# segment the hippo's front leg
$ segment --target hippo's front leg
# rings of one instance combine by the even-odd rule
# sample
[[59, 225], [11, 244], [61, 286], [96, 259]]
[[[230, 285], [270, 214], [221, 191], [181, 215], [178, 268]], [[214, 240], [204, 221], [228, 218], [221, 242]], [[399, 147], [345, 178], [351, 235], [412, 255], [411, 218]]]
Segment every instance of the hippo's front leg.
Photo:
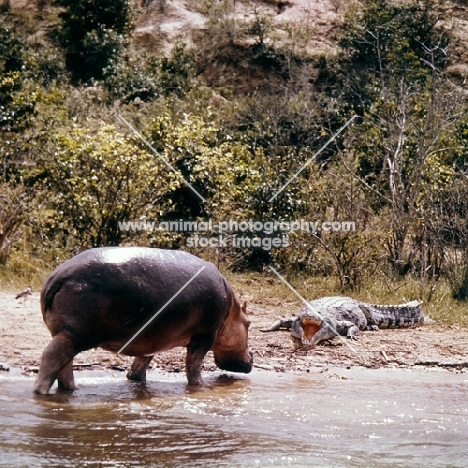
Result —
[[200, 335], [192, 337], [191, 341], [187, 347], [186, 362], [186, 374], [189, 385], [202, 385], [203, 381], [201, 375], [201, 369], [204, 357], [211, 348], [215, 339], [214, 333], [213, 335]]
[[154, 356], [138, 356], [134, 358], [132, 363], [131, 368], [127, 374], [127, 379], [134, 381], [146, 381], [146, 370]]

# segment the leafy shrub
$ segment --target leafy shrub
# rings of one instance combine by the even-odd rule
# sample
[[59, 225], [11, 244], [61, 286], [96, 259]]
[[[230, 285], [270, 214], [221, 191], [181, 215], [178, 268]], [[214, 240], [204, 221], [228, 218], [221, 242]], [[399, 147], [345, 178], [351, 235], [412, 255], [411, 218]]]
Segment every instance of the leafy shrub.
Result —
[[158, 61], [152, 58], [146, 60], [142, 57], [139, 57], [135, 60], [119, 58], [111, 60], [108, 66], [104, 69], [103, 82], [107, 95], [107, 100], [111, 102], [117, 100], [122, 104], [128, 103], [138, 98], [142, 101], [146, 102], [156, 98], [160, 95], [159, 65]]
[[205, 117], [186, 114], [179, 120], [174, 121], [168, 114], [154, 119], [147, 132], [154, 148], [179, 171], [182, 176], [206, 201], [206, 205], [193, 190], [183, 185], [170, 195], [171, 210], [167, 215], [171, 217], [194, 217], [204, 215], [228, 217], [238, 215], [241, 209], [248, 206], [252, 196], [252, 191], [258, 181], [258, 172], [250, 164], [251, 153], [248, 146], [223, 133], [212, 122], [209, 114]]
[[25, 54], [23, 42], [16, 37], [13, 26], [7, 24], [2, 22], [0, 25], [0, 68], [3, 73], [16, 71], [20, 71], [23, 67], [25, 59], [24, 56]]
[[0, 77], [0, 126], [4, 131], [15, 132], [21, 131], [29, 125], [30, 119], [34, 113], [37, 97], [36, 93], [27, 93], [22, 88], [23, 83], [21, 73], [17, 72], [9, 72]]
[[117, 100], [122, 104], [130, 102], [137, 98], [145, 102], [153, 100], [160, 96], [174, 96], [182, 97], [190, 91], [195, 81], [195, 60], [192, 52], [186, 49], [184, 44], [178, 43], [173, 47], [170, 56], [159, 58], [153, 56], [147, 57], [140, 55], [135, 58], [130, 57], [113, 59], [103, 73], [103, 83], [110, 101]]
[[108, 66], [112, 59], [116, 58], [127, 44], [129, 34], [132, 28], [130, 2], [126, 0], [56, 0], [56, 4], [65, 8], [59, 15], [62, 22], [59, 34], [59, 41], [65, 52], [67, 66], [76, 81], [87, 81], [92, 78], [99, 79], [103, 76], [103, 70]]
[[137, 220], [154, 219], [161, 210], [161, 203], [165, 194], [180, 184], [171, 174], [165, 174], [165, 168], [156, 156], [137, 147], [134, 143], [111, 126], [102, 127], [95, 133], [75, 125], [70, 133], [58, 133], [56, 140], [56, 151], [52, 160], [47, 162], [44, 169], [43, 182], [50, 194], [49, 205], [55, 212], [56, 219], [51, 221], [50, 229], [63, 232], [78, 245], [89, 247], [105, 245], [117, 245], [135, 232], [121, 230], [118, 222]]

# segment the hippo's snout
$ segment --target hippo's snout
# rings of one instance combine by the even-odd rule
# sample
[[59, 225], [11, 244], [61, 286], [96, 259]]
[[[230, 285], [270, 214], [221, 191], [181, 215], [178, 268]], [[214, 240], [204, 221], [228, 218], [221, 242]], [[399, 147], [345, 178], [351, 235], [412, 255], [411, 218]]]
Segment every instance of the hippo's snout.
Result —
[[232, 372], [245, 373], [250, 373], [252, 369], [253, 365], [253, 353], [250, 351], [248, 351], [248, 360], [231, 360], [222, 362], [215, 358], [215, 363], [220, 369]]

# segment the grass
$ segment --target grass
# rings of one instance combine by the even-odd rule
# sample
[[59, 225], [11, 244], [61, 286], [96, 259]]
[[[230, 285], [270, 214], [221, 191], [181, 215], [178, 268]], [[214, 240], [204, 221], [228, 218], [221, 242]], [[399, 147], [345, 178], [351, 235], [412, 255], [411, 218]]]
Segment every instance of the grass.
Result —
[[0, 265], [0, 291], [20, 291], [26, 287], [31, 286], [33, 291], [40, 291], [43, 282], [47, 276], [53, 269], [47, 261], [20, 253], [16, 253], [11, 255], [5, 265]]
[[[422, 298], [424, 313], [439, 323], [468, 327], [468, 306], [466, 302], [453, 300], [448, 282], [440, 280], [429, 299], [430, 289], [433, 285], [427, 285], [421, 298], [420, 284], [417, 279], [409, 277], [398, 279], [376, 277], [364, 284], [359, 291], [340, 291], [338, 279], [332, 277], [306, 277], [285, 275], [288, 282], [306, 301], [324, 296], [347, 295], [366, 302], [384, 304], [396, 304]], [[245, 293], [255, 302], [261, 303], [271, 309], [272, 319], [282, 316], [291, 316], [297, 314], [302, 305], [301, 300], [284, 282], [268, 269], [260, 273], [234, 273], [227, 271], [220, 265], [221, 270], [241, 299]], [[34, 291], [40, 291], [44, 280], [56, 266], [54, 261], [15, 251], [5, 265], [0, 265], [0, 291], [19, 291], [30, 285]]]
[[[413, 278], [394, 279], [382, 278], [376, 278], [361, 287], [360, 291], [340, 291], [338, 279], [331, 277], [296, 277], [286, 279], [304, 299], [310, 300], [325, 296], [346, 295], [366, 302], [380, 304], [398, 304], [417, 299], [423, 300], [423, 312], [438, 323], [468, 327], [468, 306], [466, 302], [453, 299], [450, 288], [447, 282], [443, 280], [439, 282], [429, 298], [430, 286], [426, 287], [422, 298], [421, 295], [419, 282]], [[271, 271], [261, 273], [234, 274], [227, 272], [223, 272], [238, 293], [248, 292], [255, 297], [264, 298], [275, 298], [277, 303], [271, 306], [273, 319], [279, 316], [290, 316], [298, 313], [302, 303], [296, 294]]]

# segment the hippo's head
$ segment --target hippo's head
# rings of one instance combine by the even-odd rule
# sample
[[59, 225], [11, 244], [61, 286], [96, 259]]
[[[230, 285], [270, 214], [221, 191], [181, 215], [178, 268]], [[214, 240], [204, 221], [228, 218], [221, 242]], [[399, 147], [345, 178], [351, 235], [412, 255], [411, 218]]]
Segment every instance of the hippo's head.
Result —
[[218, 334], [212, 349], [214, 356], [216, 365], [221, 369], [234, 372], [248, 373], [252, 370], [253, 356], [248, 347], [248, 330], [250, 323], [247, 316], [247, 302], [240, 306], [236, 298], [234, 299], [232, 307], [228, 317]]

